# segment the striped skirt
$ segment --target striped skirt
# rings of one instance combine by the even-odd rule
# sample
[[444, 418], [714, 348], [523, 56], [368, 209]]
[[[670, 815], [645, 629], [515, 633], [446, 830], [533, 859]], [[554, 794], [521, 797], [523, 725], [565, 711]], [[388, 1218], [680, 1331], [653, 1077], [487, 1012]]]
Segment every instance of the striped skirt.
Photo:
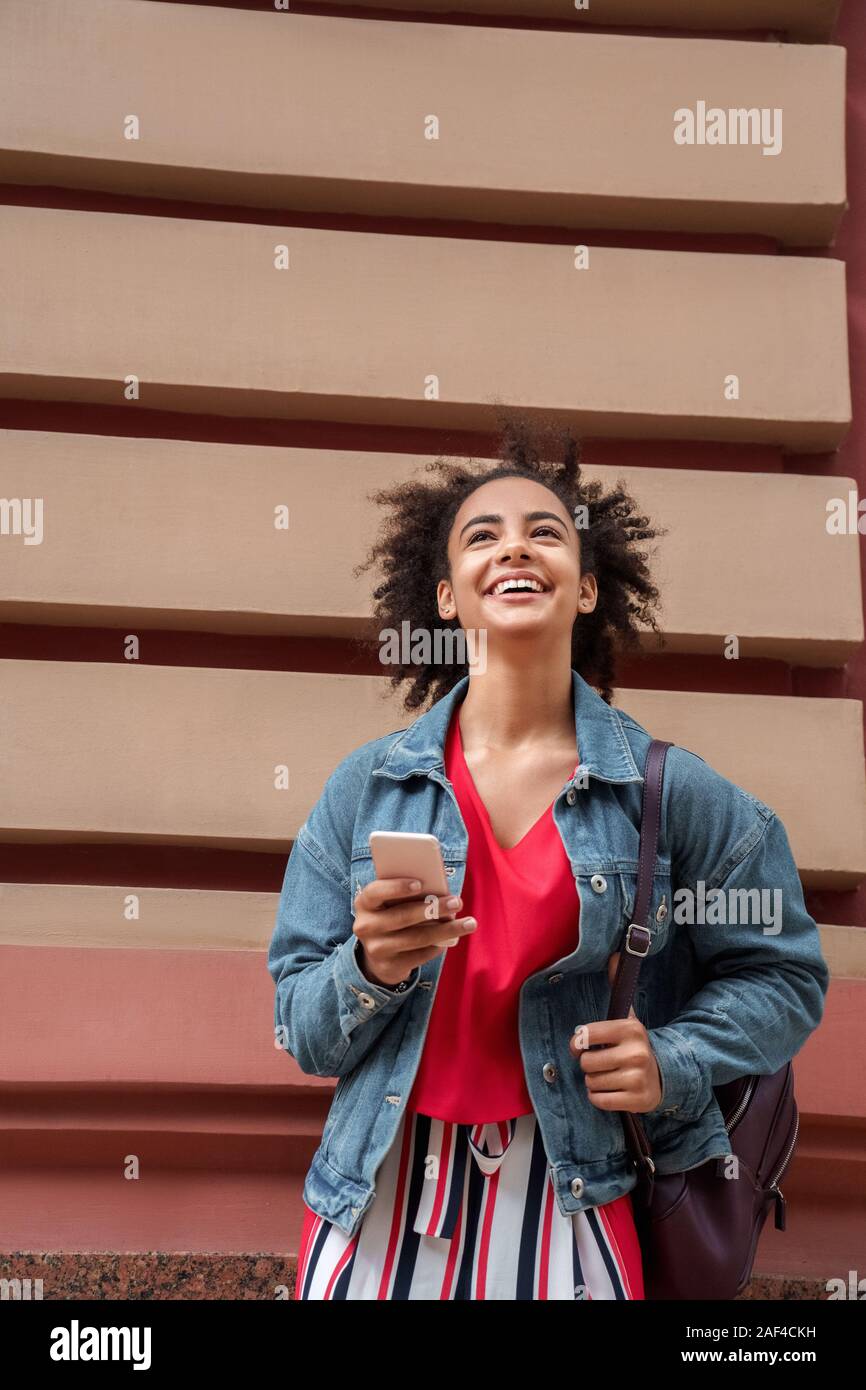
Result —
[[298, 1262], [296, 1300], [505, 1300], [644, 1299], [641, 1253], [629, 1195], [565, 1217], [557, 1207], [547, 1159], [534, 1112], [507, 1121], [470, 1125], [442, 1121], [408, 1111], [403, 1117], [394, 1142], [377, 1173], [375, 1197], [359, 1228], [351, 1237], [306, 1206]]

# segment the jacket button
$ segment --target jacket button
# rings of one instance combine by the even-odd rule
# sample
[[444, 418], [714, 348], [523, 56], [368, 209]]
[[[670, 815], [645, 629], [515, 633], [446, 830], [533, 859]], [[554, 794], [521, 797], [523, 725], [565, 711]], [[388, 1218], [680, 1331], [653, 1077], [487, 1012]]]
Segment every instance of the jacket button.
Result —
[[551, 976], [548, 980], [548, 984], [554, 984], [560, 982], [564, 976], [560, 973]]
[[371, 1009], [375, 1007], [375, 1001], [369, 994], [361, 993], [358, 996], [359, 1001], [364, 1008]]
[[597, 874], [592, 876], [590, 881], [593, 891], [597, 893], [602, 893], [606, 891], [607, 885], [606, 879], [601, 874]]
[[571, 1193], [575, 1198], [579, 1198], [583, 1194], [584, 1188], [584, 1181], [579, 1177], [575, 1177], [570, 1184], [570, 1189]]
[[659, 922], [663, 922], [666, 918], [668, 914], [668, 910], [664, 896], [656, 912], [656, 920]]
[[552, 1063], [548, 1062], [543, 1067], [542, 1071], [544, 1078], [548, 1083], [552, 1083], [555, 1079], [557, 1074], [556, 1068]]
[[575, 804], [577, 797], [576, 791], [573, 787], [568, 790], [566, 797], [566, 801], [571, 807]]

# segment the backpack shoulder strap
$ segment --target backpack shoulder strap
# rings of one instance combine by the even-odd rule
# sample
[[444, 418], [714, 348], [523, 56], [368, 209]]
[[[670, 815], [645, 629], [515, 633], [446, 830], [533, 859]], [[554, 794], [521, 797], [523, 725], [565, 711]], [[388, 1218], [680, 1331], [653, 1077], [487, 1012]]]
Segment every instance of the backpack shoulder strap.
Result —
[[608, 1018], [626, 1018], [631, 1007], [643, 960], [649, 949], [652, 936], [648, 921], [659, 838], [664, 762], [671, 743], [653, 739], [648, 746], [644, 777], [638, 870], [633, 916], [625, 931], [617, 971], [613, 983]]

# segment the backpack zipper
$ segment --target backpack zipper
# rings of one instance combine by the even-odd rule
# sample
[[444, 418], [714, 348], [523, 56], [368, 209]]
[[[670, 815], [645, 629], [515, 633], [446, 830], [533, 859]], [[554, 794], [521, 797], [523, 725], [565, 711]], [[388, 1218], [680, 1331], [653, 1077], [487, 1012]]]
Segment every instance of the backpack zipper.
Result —
[[[781, 1163], [766, 1190], [773, 1196], [775, 1204], [774, 1222], [776, 1229], [782, 1231], [786, 1230], [786, 1201], [778, 1183], [790, 1160], [797, 1140], [799, 1128], [799, 1111], [795, 1118], [794, 1132]], [[725, 1123], [726, 1130], [730, 1134], [745, 1113], [755, 1088], [757, 1077], [751, 1077], [743, 1096]]]
[[769, 1192], [773, 1194], [775, 1202], [775, 1228], [781, 1231], [786, 1230], [786, 1203], [783, 1192], [778, 1186], [778, 1182], [790, 1161], [797, 1139], [799, 1127], [799, 1112], [796, 1113], [794, 1133], [782, 1162], [769, 1186]]
[[[742, 1097], [735, 1107], [730, 1117], [724, 1120], [726, 1131], [730, 1134], [742, 1117], [750, 1101], [756, 1085], [757, 1077], [749, 1077], [746, 1089]], [[677, 1171], [686, 1172], [702, 1166], [709, 1160], [703, 1159], [687, 1168]], [[632, 1160], [635, 1167], [637, 1166], [636, 1160]]]
[[729, 1135], [740, 1120], [750, 1101], [756, 1085], [756, 1077], [750, 1077], [745, 1092], [729, 1118], [725, 1120], [725, 1126]]

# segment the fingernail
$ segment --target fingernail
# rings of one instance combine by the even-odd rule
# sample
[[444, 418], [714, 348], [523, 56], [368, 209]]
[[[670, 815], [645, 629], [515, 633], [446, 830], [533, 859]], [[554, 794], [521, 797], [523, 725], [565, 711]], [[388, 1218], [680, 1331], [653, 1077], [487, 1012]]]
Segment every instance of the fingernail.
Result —
[[410, 880], [409, 885], [410, 889], [414, 891], [420, 890], [422, 885], [420, 880], [414, 879], [416, 880]]
[[471, 932], [477, 928], [477, 921], [473, 918], [466, 918], [464, 925], [466, 931]]
[[458, 897], [452, 896], [446, 899], [446, 907], [451, 908], [449, 909], [458, 908], [461, 904], [461, 899]]

